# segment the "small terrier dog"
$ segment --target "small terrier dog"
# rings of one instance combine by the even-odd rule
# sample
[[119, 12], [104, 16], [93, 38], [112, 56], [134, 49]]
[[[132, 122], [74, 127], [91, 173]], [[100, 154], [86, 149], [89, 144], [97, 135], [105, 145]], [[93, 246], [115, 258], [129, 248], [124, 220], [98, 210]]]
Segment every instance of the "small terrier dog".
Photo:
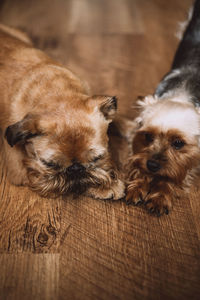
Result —
[[105, 96], [89, 96], [86, 88], [82, 82], [70, 71], [51, 59], [43, 52], [34, 48], [30, 40], [24, 33], [4, 25], [0, 25], [0, 123], [1, 135], [5, 137], [3, 141], [4, 154], [8, 177], [13, 184], [29, 186], [34, 191], [45, 197], [57, 197], [61, 195], [65, 195], [70, 192], [78, 195], [83, 194], [96, 199], [121, 199], [124, 195], [124, 185], [118, 176], [118, 172], [113, 165], [108, 148], [108, 142], [107, 129], [115, 114], [117, 107], [117, 97]]
[[136, 128], [133, 139], [132, 144], [133, 153], [128, 164], [128, 183], [126, 200], [137, 205], [144, 205], [150, 212], [159, 216], [165, 213], [168, 214], [172, 206], [172, 201], [175, 196], [179, 194], [181, 190], [186, 191], [194, 181], [200, 170], [200, 66], [200, 0], [196, 0], [194, 4], [193, 11], [187, 27], [177, 50], [172, 67], [171, 71], [166, 75], [158, 86], [154, 96], [148, 96], [138, 102], [141, 109], [139, 117], [135, 119], [135, 124]]

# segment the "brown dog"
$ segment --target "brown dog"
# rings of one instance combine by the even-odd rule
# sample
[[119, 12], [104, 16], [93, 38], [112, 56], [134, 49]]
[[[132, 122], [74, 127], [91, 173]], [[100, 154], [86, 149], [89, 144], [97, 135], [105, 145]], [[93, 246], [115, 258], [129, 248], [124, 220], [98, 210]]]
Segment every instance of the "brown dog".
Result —
[[26, 185], [41, 195], [47, 197], [56, 197], [71, 192], [77, 194], [83, 193], [97, 199], [121, 199], [124, 195], [124, 186], [111, 162], [108, 146], [108, 139], [107, 132], [108, 126], [116, 112], [117, 101], [115, 97], [105, 96], [89, 96], [85, 86], [74, 74], [51, 59], [43, 52], [34, 48], [26, 35], [19, 31], [0, 24], [0, 113], [0, 126], [2, 133], [5, 137], [3, 144], [5, 154], [8, 177], [13, 184], [20, 185]]
[[144, 205], [147, 210], [151, 213], [158, 216], [169, 213], [172, 207], [173, 200], [183, 195], [183, 192], [188, 193], [191, 186], [199, 178], [200, 170], [199, 163], [200, 159], [199, 140], [200, 110], [194, 106], [190, 101], [185, 101], [182, 94], [180, 98], [176, 96], [162, 100], [156, 96], [148, 96], [138, 102], [140, 109], [140, 114], [134, 121], [132, 126], [135, 130], [132, 141], [132, 153], [127, 165], [127, 179], [128, 183], [126, 199], [128, 203], [133, 203], [136, 205]]

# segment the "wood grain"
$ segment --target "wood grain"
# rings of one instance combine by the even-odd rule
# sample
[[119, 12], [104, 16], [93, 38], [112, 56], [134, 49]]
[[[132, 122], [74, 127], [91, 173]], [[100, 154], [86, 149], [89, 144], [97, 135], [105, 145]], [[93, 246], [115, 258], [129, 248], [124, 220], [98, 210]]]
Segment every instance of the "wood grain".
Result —
[[[0, 153], [0, 300], [19, 299], [52, 299], [56, 300], [75, 299], [124, 299], [129, 300], [156, 299], [200, 299], [200, 269], [200, 192], [198, 186], [192, 190], [189, 198], [184, 195], [174, 203], [174, 208], [170, 215], [159, 218], [153, 217], [139, 207], [127, 206], [123, 202], [97, 201], [83, 197], [62, 199], [43, 199], [25, 188], [11, 186], [7, 180], [4, 166], [3, 153]], [[137, 96], [152, 93], [160, 79], [169, 70], [178, 42], [174, 35], [178, 27], [177, 23], [185, 19], [192, 0], [109, 0], [63, 0], [51, 1], [5, 0], [1, 6], [0, 19], [4, 23], [23, 28], [32, 36], [37, 46], [68, 66], [84, 80], [90, 84], [93, 93], [104, 93], [118, 96], [120, 113], [132, 118], [137, 114], [134, 104]], [[123, 161], [127, 158], [127, 141], [114, 137], [111, 141], [113, 151], [116, 159]]]
[[58, 268], [59, 270], [59, 254], [34, 254], [22, 253], [20, 254], [1, 254], [0, 257], [1, 270], [0, 275], [0, 299], [5, 300], [37, 299], [52, 300], [57, 299], [58, 292], [59, 276]]

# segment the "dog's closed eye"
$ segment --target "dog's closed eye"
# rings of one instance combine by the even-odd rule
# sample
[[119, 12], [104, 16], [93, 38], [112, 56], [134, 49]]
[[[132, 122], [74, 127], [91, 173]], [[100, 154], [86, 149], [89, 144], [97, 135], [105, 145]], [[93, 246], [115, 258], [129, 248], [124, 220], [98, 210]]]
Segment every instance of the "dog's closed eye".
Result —
[[103, 159], [104, 155], [100, 154], [102, 155], [99, 155], [94, 158], [93, 158], [92, 162], [96, 162], [102, 159]]
[[41, 159], [41, 161], [46, 167], [51, 168], [57, 170], [60, 168], [60, 165], [52, 161], [50, 161], [48, 162], [43, 159]]

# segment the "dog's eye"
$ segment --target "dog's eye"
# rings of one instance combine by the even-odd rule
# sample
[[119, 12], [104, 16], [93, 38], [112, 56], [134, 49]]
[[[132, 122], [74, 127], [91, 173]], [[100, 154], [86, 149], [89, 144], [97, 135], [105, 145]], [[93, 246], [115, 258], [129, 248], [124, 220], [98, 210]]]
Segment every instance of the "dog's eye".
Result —
[[42, 162], [46, 167], [55, 169], [59, 169], [60, 167], [60, 166], [52, 161], [50, 161], [48, 162], [42, 159], [41, 160]]
[[146, 142], [150, 143], [153, 142], [154, 138], [153, 134], [147, 132], [144, 134]]
[[173, 145], [171, 146], [177, 150], [181, 149], [185, 144], [184, 141], [180, 140], [176, 139], [178, 140], [173, 141], [171, 145]]

